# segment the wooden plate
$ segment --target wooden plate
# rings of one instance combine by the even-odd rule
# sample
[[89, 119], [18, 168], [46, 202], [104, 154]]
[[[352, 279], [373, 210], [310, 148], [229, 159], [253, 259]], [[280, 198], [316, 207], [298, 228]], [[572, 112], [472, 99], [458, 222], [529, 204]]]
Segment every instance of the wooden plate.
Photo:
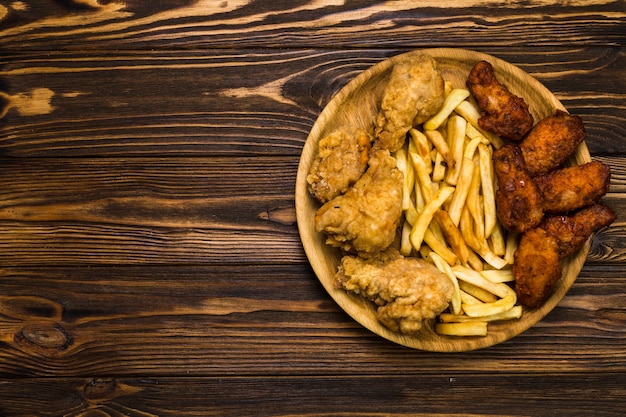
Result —
[[[434, 321], [425, 323], [419, 334], [413, 337], [396, 333], [386, 328], [377, 320], [373, 304], [364, 299], [333, 286], [333, 279], [341, 258], [340, 251], [325, 244], [325, 236], [314, 229], [314, 215], [320, 205], [310, 196], [307, 187], [306, 176], [315, 157], [319, 140], [333, 130], [349, 121], [361, 124], [363, 128], [370, 129], [377, 112], [382, 93], [393, 66], [416, 54], [427, 53], [437, 60], [444, 79], [452, 82], [455, 87], [464, 87], [467, 75], [477, 61], [486, 60], [492, 64], [500, 81], [506, 85], [512, 93], [524, 98], [536, 121], [553, 114], [556, 109], [566, 110], [552, 93], [534, 78], [520, 69], [500, 59], [481, 53], [466, 50], [442, 48], [415, 51], [395, 56], [377, 64], [360, 74], [337, 93], [324, 109], [311, 130], [302, 152], [296, 180], [296, 211], [299, 230], [303, 246], [312, 268], [326, 290], [342, 309], [363, 326], [382, 337], [404, 346], [428, 351], [451, 352], [467, 351], [491, 346], [507, 340], [525, 331], [549, 313], [562, 298], [573, 284], [585, 261], [589, 248], [589, 241], [578, 253], [563, 261], [563, 275], [552, 294], [541, 307], [534, 309], [525, 309], [522, 319], [512, 321], [489, 324], [489, 334], [485, 337], [462, 337], [442, 336], [434, 333]], [[584, 141], [569, 161], [569, 165], [577, 165], [590, 161], [590, 156]]]

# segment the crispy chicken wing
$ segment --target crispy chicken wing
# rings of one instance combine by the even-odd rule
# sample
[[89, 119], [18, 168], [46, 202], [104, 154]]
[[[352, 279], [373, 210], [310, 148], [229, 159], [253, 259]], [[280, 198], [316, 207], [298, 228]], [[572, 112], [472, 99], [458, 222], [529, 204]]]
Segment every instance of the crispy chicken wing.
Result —
[[591, 235], [598, 230], [611, 224], [616, 218], [615, 213], [609, 208], [601, 204], [595, 204], [582, 209], [571, 215], [550, 215], [545, 217], [538, 227], [523, 233], [514, 256], [513, 270], [516, 281], [515, 289], [521, 303], [529, 307], [538, 307], [551, 292], [561, 276], [561, 260], [579, 250]]
[[546, 216], [539, 226], [539, 227], [558, 240], [559, 256], [563, 258], [568, 256], [580, 249], [590, 236], [595, 232], [609, 225], [615, 221], [616, 215], [612, 209], [601, 203], [597, 203], [582, 209], [570, 215], [554, 215]]
[[317, 212], [315, 218], [316, 231], [326, 233], [328, 244], [348, 251], [353, 249], [361, 254], [375, 254], [387, 248], [393, 241], [401, 218], [403, 193], [402, 189], [403, 175], [395, 166], [396, 161], [387, 150], [376, 150], [371, 153], [368, 169], [358, 181], [346, 193], [335, 198], [324, 204]]
[[384, 90], [379, 112], [375, 121], [376, 127], [376, 139], [379, 147], [393, 152], [400, 148], [404, 143], [407, 132], [414, 126], [422, 123], [436, 113], [444, 102], [444, 82], [439, 71], [435, 60], [430, 56], [423, 54], [401, 63], [394, 65], [388, 83]]
[[537, 123], [520, 144], [525, 161], [527, 169], [531, 176], [543, 175], [561, 166], [576, 149], [586, 136], [582, 120], [579, 116], [570, 115], [563, 111], [557, 110], [554, 115], [546, 117]]
[[497, 183], [496, 200], [497, 214], [503, 227], [510, 231], [523, 232], [537, 226], [543, 217], [542, 198], [538, 188], [533, 180], [526, 171], [520, 148], [515, 144], [511, 143], [503, 146], [494, 152], [493, 159]]
[[377, 307], [377, 317], [384, 325], [394, 331], [398, 331], [407, 334], [414, 334], [419, 331], [424, 320], [434, 318], [448, 307], [454, 288], [451, 280], [432, 265], [422, 259], [402, 257], [396, 250], [389, 250], [382, 258], [366, 260], [358, 257], [345, 256], [335, 277], [337, 287], [356, 293], [374, 302]]
[[502, 84], [496, 78], [492, 65], [485, 61], [480, 61], [470, 71], [467, 81], [467, 85], [482, 112], [479, 124], [483, 129], [495, 133], [503, 138], [515, 141], [520, 140], [526, 135], [533, 126], [534, 120], [528, 109], [527, 105], [523, 99], [513, 94]]
[[324, 203], [347, 191], [361, 176], [365, 172], [369, 158], [369, 151], [371, 147], [371, 140], [368, 134], [362, 129], [354, 127], [342, 127], [332, 132], [320, 140], [318, 147], [318, 154], [311, 167], [307, 180], [311, 194], [319, 201]]
[[608, 192], [610, 180], [610, 167], [598, 161], [593, 161], [588, 163], [553, 171], [545, 175], [534, 178], [537, 185], [543, 197], [543, 208], [545, 213], [562, 213], [569, 212], [596, 202]]
[[515, 278], [515, 290], [520, 303], [528, 307], [537, 307], [544, 301], [560, 278], [562, 273], [562, 267], [560, 260], [557, 239], [541, 228], [536, 228], [522, 234], [518, 248], [515, 253], [514, 258], [513, 271]]

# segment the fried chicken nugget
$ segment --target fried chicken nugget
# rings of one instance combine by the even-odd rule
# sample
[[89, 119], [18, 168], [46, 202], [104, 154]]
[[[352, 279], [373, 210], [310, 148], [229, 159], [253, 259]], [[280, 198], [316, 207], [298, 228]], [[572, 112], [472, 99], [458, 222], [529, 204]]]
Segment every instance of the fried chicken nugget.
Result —
[[539, 226], [542, 229], [552, 236], [557, 239], [559, 256], [564, 258], [578, 251], [593, 233], [609, 225], [615, 221], [616, 215], [612, 209], [601, 203], [597, 203], [582, 209], [570, 215], [556, 215], [546, 216]]
[[393, 68], [387, 85], [384, 90], [379, 112], [375, 120], [376, 129], [375, 134], [377, 143], [380, 148], [389, 150], [393, 152], [402, 147], [409, 129], [424, 122], [437, 113], [444, 101], [444, 81], [437, 67], [436, 61], [428, 55], [422, 54], [397, 64]]
[[377, 317], [388, 329], [406, 334], [415, 334], [421, 329], [424, 320], [434, 318], [448, 307], [454, 288], [450, 279], [431, 264], [421, 259], [404, 257], [394, 249], [390, 249], [377, 259], [364, 259], [352, 256], [344, 256], [335, 278], [335, 286], [360, 295], [374, 302], [377, 307]]
[[526, 171], [523, 157], [520, 149], [515, 143], [509, 143], [496, 150], [493, 155], [494, 167], [497, 181], [496, 202], [497, 215], [503, 227], [510, 231], [523, 232], [537, 226], [543, 217], [542, 197], [536, 184]]
[[371, 137], [361, 128], [345, 126], [337, 129], [321, 139], [318, 145], [318, 154], [311, 167], [307, 179], [310, 193], [319, 201], [324, 203], [347, 191], [361, 176], [365, 172], [369, 158], [369, 151], [371, 147]]
[[513, 272], [515, 277], [515, 291], [521, 304], [531, 308], [539, 306], [550, 293], [562, 274], [562, 266], [560, 262], [558, 240], [542, 228], [536, 228], [523, 233], [514, 256]]
[[503, 138], [515, 141], [521, 140], [532, 128], [534, 120], [528, 109], [528, 106], [522, 98], [513, 94], [502, 84], [497, 80], [492, 65], [486, 61], [480, 61], [471, 69], [466, 83], [482, 112], [481, 117], [478, 122], [482, 128], [498, 135]]
[[585, 137], [585, 130], [582, 120], [579, 116], [571, 115], [558, 109], [555, 114], [547, 117], [538, 122], [521, 142], [520, 146], [526, 163], [526, 167], [531, 176], [543, 175], [561, 166], [576, 149]]
[[566, 213], [597, 202], [600, 198], [608, 192], [611, 174], [610, 167], [606, 164], [596, 161], [561, 169], [534, 178], [543, 198], [543, 208], [545, 213]]
[[393, 241], [402, 216], [403, 180], [403, 174], [395, 167], [396, 161], [387, 150], [376, 150], [371, 153], [368, 168], [361, 178], [344, 194], [336, 197], [323, 205], [317, 212], [315, 216], [315, 226], [317, 232], [325, 232], [327, 236], [327, 244], [349, 251], [353, 249], [362, 254], [375, 254], [387, 248]]

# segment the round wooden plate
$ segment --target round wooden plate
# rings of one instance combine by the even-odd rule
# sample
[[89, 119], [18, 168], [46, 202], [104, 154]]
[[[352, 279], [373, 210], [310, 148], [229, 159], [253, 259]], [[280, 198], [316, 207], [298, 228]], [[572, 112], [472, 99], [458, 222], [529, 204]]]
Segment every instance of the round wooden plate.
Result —
[[[477, 61], [486, 60], [492, 64], [499, 79], [513, 93], [525, 99], [536, 122], [554, 113], [555, 109], [566, 110], [548, 89], [524, 71], [500, 59], [482, 53], [458, 49], [441, 48], [414, 51], [396, 56], [375, 65], [356, 77], [337, 93], [324, 109], [311, 130], [302, 152], [296, 180], [296, 215], [302, 243], [312, 268], [326, 290], [342, 309], [363, 326], [382, 337], [401, 345], [422, 350], [444, 352], [459, 352], [488, 347], [505, 341], [525, 331], [549, 313], [557, 304], [573, 284], [585, 261], [589, 248], [589, 242], [577, 253], [563, 261], [563, 276], [551, 295], [541, 307], [534, 309], [525, 309], [522, 319], [489, 324], [489, 334], [484, 337], [464, 337], [442, 336], [434, 333], [434, 321], [426, 322], [418, 335], [410, 336], [396, 333], [385, 327], [377, 320], [373, 304], [363, 298], [334, 287], [333, 279], [341, 258], [340, 251], [325, 244], [325, 235], [315, 232], [314, 215], [320, 205], [310, 195], [307, 188], [306, 176], [317, 152], [318, 141], [334, 129], [349, 122], [358, 122], [363, 128], [370, 129], [377, 113], [382, 93], [393, 66], [416, 54], [426, 53], [435, 58], [445, 80], [451, 81], [454, 87], [464, 87], [467, 75]], [[591, 160], [584, 141], [569, 161], [569, 165], [578, 165]]]

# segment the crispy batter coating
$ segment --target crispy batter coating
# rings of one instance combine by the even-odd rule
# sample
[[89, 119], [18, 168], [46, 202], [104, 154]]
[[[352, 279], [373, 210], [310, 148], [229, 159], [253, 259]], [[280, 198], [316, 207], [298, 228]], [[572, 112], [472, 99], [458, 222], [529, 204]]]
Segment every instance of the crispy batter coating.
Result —
[[335, 278], [337, 287], [356, 293], [374, 302], [377, 306], [377, 317], [389, 329], [406, 334], [415, 334], [421, 329], [423, 321], [434, 318], [448, 307], [454, 288], [451, 280], [434, 266], [423, 260], [415, 258], [406, 258], [395, 251], [385, 253], [382, 258], [366, 260], [358, 257], [348, 256], [344, 257]]
[[531, 176], [543, 175], [561, 166], [576, 149], [586, 136], [582, 120], [579, 116], [573, 116], [558, 109], [554, 115], [546, 117], [537, 123], [520, 144], [525, 161], [527, 169]]
[[425, 121], [437, 112], [443, 103], [444, 97], [444, 81], [437, 67], [436, 61], [425, 53], [402, 63], [396, 64], [393, 68], [387, 85], [384, 91], [379, 112], [375, 121], [377, 145], [381, 148], [396, 152], [404, 143], [406, 135], [410, 128]]
[[393, 242], [402, 214], [402, 191], [403, 175], [395, 166], [396, 161], [387, 150], [376, 150], [371, 153], [368, 169], [358, 181], [346, 193], [335, 198], [324, 204], [317, 212], [315, 218], [316, 231], [326, 233], [328, 244], [348, 251], [353, 250], [365, 254], [375, 254], [385, 249]]
[[480, 61], [470, 70], [466, 85], [476, 100], [482, 112], [481, 117], [478, 122], [483, 129], [495, 133], [503, 138], [515, 141], [521, 140], [532, 128], [534, 120], [528, 109], [527, 105], [523, 99], [513, 94], [502, 84], [497, 80], [492, 65], [485, 61]]
[[528, 231], [522, 235], [518, 248], [515, 253], [514, 258], [513, 271], [515, 278], [515, 289], [519, 302], [528, 307], [538, 307], [550, 293], [562, 275], [562, 267], [560, 260], [557, 239], [541, 228], [537, 228]]
[[610, 167], [598, 161], [593, 161], [588, 163], [553, 171], [545, 175], [534, 178], [543, 198], [543, 208], [545, 213], [566, 213], [597, 202], [600, 198], [608, 192], [610, 180]]
[[521, 232], [531, 229], [538, 225], [543, 216], [542, 199], [540, 192], [532, 178], [527, 173], [520, 148], [515, 143], [509, 143], [496, 150], [493, 156], [494, 166], [497, 182], [496, 201], [497, 215], [503, 227], [510, 231]]
[[311, 167], [307, 180], [311, 194], [319, 201], [324, 203], [347, 191], [361, 176], [365, 172], [369, 158], [369, 151], [371, 147], [371, 137], [362, 129], [354, 127], [342, 127], [332, 132], [320, 140], [318, 147], [318, 154]]
[[615, 221], [616, 215], [612, 209], [601, 203], [597, 203], [582, 209], [570, 215], [556, 215], [546, 216], [539, 227], [558, 240], [559, 256], [562, 258], [569, 256], [579, 250], [591, 235], [593, 233], [609, 225]]

